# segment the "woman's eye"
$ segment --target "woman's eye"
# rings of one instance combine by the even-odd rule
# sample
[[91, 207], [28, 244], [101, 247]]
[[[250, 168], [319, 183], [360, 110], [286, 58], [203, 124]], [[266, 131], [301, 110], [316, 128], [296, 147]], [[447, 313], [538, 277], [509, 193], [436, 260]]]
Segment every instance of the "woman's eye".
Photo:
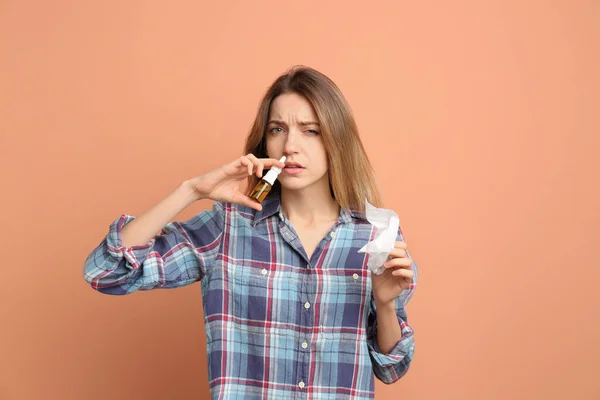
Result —
[[308, 132], [312, 134], [318, 135], [319, 133], [318, 131], [314, 130], [309, 130]]
[[283, 131], [282, 128], [278, 127], [274, 127], [276, 128], [272, 128], [270, 131], [270, 132], [275, 133], [279, 133]]

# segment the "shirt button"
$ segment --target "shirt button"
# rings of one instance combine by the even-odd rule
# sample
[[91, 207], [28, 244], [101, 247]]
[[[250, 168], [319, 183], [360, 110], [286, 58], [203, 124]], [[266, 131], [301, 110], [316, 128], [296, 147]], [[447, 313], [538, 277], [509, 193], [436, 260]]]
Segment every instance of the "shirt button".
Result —
[[305, 387], [305, 383], [302, 381], [300, 381], [299, 384], [298, 383], [299, 388], [303, 389]]
[[303, 342], [302, 344], [302, 348], [306, 349], [308, 347], [308, 343], [307, 342]]
[[262, 275], [266, 275], [267, 274], [267, 270], [266, 269], [262, 269], [261, 273]]
[[353, 279], [356, 280], [357, 280], [359, 276], [357, 275], [359, 274], [354, 273], [353, 275]]
[[304, 305], [305, 308], [308, 309], [310, 308], [310, 303], [308, 302], [307, 301]]
[[330, 232], [330, 237], [333, 238], [335, 237], [335, 231], [331, 231], [333, 232]]

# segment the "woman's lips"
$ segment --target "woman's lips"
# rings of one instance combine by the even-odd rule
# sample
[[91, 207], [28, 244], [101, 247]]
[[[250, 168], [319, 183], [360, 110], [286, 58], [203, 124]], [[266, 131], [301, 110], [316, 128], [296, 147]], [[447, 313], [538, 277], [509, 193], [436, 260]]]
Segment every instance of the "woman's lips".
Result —
[[305, 168], [299, 167], [285, 167], [282, 171], [288, 174], [293, 175], [301, 173], [304, 169]]

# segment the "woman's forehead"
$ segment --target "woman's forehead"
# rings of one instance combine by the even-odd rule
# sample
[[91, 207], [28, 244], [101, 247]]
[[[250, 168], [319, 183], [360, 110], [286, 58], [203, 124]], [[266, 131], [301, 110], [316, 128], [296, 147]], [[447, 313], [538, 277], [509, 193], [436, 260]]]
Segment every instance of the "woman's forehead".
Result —
[[312, 106], [308, 100], [302, 96], [294, 93], [287, 93], [279, 96], [272, 102], [270, 112], [270, 120], [277, 120], [286, 121], [292, 119], [296, 122], [319, 122]]

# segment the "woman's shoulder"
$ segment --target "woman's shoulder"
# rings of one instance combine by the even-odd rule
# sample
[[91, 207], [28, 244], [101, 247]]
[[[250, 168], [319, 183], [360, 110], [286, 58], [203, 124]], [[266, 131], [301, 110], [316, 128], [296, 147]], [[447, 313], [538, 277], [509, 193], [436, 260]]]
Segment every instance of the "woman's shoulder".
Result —
[[235, 203], [231, 202], [215, 202], [215, 204], [218, 208], [222, 209], [225, 214], [227, 220], [238, 219], [253, 221], [258, 211], [250, 207]]

